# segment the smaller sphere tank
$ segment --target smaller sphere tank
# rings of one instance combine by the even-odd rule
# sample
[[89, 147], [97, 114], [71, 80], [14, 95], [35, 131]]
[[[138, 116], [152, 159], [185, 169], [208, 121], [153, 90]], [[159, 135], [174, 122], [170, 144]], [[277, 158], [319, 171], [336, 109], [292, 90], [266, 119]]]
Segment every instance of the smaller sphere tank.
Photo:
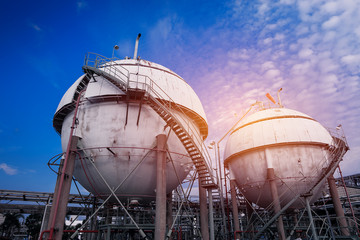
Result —
[[[239, 127], [232, 132], [227, 142], [225, 152], [225, 165], [229, 168], [232, 179], [235, 179], [238, 186], [247, 199], [256, 204], [263, 207], [269, 206], [273, 200], [267, 175], [267, 168], [273, 168], [274, 169], [279, 198], [282, 206], [286, 205], [289, 202], [298, 194], [304, 194], [311, 190], [314, 195], [312, 201], [316, 200], [316, 195], [322, 193], [318, 190], [324, 185], [320, 183], [316, 189], [311, 188], [321, 180], [321, 174], [331, 161], [330, 156], [329, 147], [332, 142], [332, 137], [326, 129], [318, 122], [309, 116], [294, 110], [283, 108], [275, 108], [259, 111], [251, 115], [241, 123]], [[290, 207], [295, 208], [303, 206], [302, 201], [299, 199]]]

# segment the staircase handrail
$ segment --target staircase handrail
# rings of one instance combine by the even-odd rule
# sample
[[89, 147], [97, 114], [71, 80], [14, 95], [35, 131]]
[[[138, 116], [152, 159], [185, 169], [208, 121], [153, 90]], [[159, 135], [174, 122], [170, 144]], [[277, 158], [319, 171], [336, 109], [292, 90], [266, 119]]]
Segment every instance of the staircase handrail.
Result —
[[[192, 129], [189, 123], [189, 121], [179, 115], [174, 117], [174, 114], [165, 109], [165, 110], [172, 118], [176, 120], [177, 124], [185, 130], [192, 138], [195, 142], [194, 143], [203, 157], [209, 172], [212, 178], [214, 178], [213, 169], [209, 161], [210, 155], [204, 143], [201, 139], [197, 132]], [[175, 102], [156, 82], [146, 75], [129, 73], [133, 75], [141, 76], [145, 78], [144, 82], [140, 82], [149, 89], [144, 89], [149, 95], [152, 99], [154, 101], [158, 104], [165, 105], [158, 100], [165, 100], [165, 104], [169, 104], [166, 106], [168, 109], [176, 109], [172, 107], [175, 106], [179, 106]], [[182, 113], [186, 116], [186, 114], [181, 107], [176, 107], [177, 112], [178, 111]], [[155, 90], [154, 86], [156, 86], [164, 95], [162, 95], [157, 91]], [[136, 82], [129, 80], [129, 87], [131, 82]], [[183, 125], [184, 121], [186, 125], [186, 129]], [[179, 121], [178, 116], [183, 121]], [[147, 78], [150, 81], [147, 84]], [[165, 95], [168, 99], [164, 98]], [[136, 83], [139, 84], [138, 80]], [[154, 96], [151, 95], [153, 92]]]
[[[163, 101], [168, 104], [167, 108], [172, 108], [172, 105], [177, 106], [176, 110], [182, 112], [186, 117], [186, 114], [181, 107], [179, 107], [175, 102], [156, 82], [146, 75], [130, 73], [128, 70], [119, 64], [116, 64], [115, 60], [119, 60], [116, 58], [108, 58], [96, 53], [89, 52], [86, 56], [84, 66], [88, 66], [96, 68], [116, 78], [120, 84], [124, 87], [123, 91], [127, 91], [130, 89], [134, 89], [139, 90], [139, 83], [145, 87], [141, 90], [144, 90], [152, 100], [161, 106], [164, 105]], [[211, 162], [209, 162], [210, 156], [209, 152], [208, 152], [203, 140], [199, 139], [198, 133], [192, 130], [188, 121], [184, 118], [180, 117], [183, 121], [181, 122], [172, 113], [165, 109], [170, 116], [177, 121], [177, 124], [183, 128], [192, 138], [192, 140], [196, 139], [195, 140], [194, 144], [200, 153], [203, 157], [207, 169], [213, 182], [216, 184], [214, 180], [214, 171], [212, 167]], [[137, 76], [137, 81], [130, 81], [132, 75]], [[154, 85], [166, 96], [166, 98], [157, 91], [155, 90]], [[144, 78], [144, 82], [139, 82], [139, 76]], [[136, 83], [136, 88], [132, 88], [130, 83]], [[183, 127], [182, 122], [185, 122], [187, 126], [187, 129]], [[125, 71], [125, 75], [121, 70]], [[159, 99], [163, 100], [160, 103]], [[152, 92], [154, 96], [151, 95]]]
[[[108, 58], [99, 54], [90, 52], [88, 52], [85, 57], [84, 66], [88, 66], [100, 69], [101, 70], [108, 74], [113, 76], [118, 79], [122, 80], [122, 85], [123, 83], [126, 92], [128, 88], [129, 70], [118, 64], [117, 65], [115, 61], [120, 59], [113, 57], [115, 58]], [[93, 55], [96, 58], [92, 58]]]

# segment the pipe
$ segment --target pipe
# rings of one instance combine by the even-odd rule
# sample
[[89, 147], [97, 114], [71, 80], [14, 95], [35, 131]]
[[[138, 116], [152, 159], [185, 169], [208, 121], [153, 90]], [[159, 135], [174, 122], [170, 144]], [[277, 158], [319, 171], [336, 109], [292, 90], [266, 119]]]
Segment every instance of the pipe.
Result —
[[215, 240], [214, 229], [214, 221], [213, 202], [212, 189], [210, 188], [208, 188], [208, 192], [209, 208], [209, 220], [210, 236], [210, 240]]
[[139, 33], [136, 39], [135, 47], [133, 59], [137, 59], [137, 55], [138, 49], [139, 38], [141, 37], [141, 33]]
[[[77, 231], [84, 233], [98, 233], [98, 230], [79, 230]], [[49, 230], [45, 230], [43, 231], [42, 231], [40, 235], [39, 240], [42, 240], [44, 233], [48, 233], [51, 231]], [[63, 230], [63, 232], [69, 233], [72, 232], [76, 232], [77, 230]]]

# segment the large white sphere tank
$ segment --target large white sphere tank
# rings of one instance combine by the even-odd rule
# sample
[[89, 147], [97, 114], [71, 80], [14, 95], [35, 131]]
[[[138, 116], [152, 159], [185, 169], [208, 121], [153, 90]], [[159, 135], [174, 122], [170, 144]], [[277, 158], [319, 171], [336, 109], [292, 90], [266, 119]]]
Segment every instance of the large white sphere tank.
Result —
[[[121, 187], [117, 189], [116, 194], [122, 199], [150, 200], [155, 198], [156, 191], [156, 136], [160, 134], [167, 134], [167, 142], [166, 189], [168, 193], [177, 187], [185, 178], [193, 166], [191, 159], [181, 141], [162, 119], [140, 95], [130, 98], [122, 91], [103, 77], [95, 74], [92, 76], [85, 74], [78, 79], [68, 90], [63, 97], [54, 116], [54, 127], [61, 135], [62, 148], [65, 153], [69, 138], [71, 126], [74, 115], [75, 101], [81, 89], [86, 89], [79, 107], [74, 131], [74, 135], [79, 137], [78, 149], [80, 154], [75, 163], [74, 176], [87, 190], [96, 196], [105, 197], [109, 195], [110, 191], [102, 179], [103, 176], [111, 188], [115, 189], [122, 183]], [[199, 99], [193, 90], [180, 76], [168, 69], [158, 64], [143, 60], [126, 59], [116, 61], [112, 63], [116, 68], [128, 71], [128, 76], [135, 82], [131, 82], [133, 88], [142, 88], [152, 80], [152, 87], [162, 94], [164, 100], [169, 103], [171, 113], [178, 117], [183, 125], [199, 136], [201, 140], [205, 139], [208, 133], [208, 126], [204, 111]], [[172, 104], [168, 102], [171, 97]]]
[[[238, 186], [247, 199], [256, 204], [263, 207], [269, 206], [273, 201], [267, 176], [267, 168], [273, 168], [274, 169], [279, 198], [282, 206], [286, 205], [289, 202], [298, 194], [304, 194], [311, 190], [314, 195], [313, 202], [319, 193], [323, 183], [313, 190], [312, 187], [321, 180], [321, 174], [331, 161], [328, 147], [332, 142], [332, 138], [328, 131], [319, 123], [309, 116], [294, 110], [283, 108], [276, 108], [274, 109], [268, 109], [256, 112], [240, 123], [239, 127], [232, 132], [227, 142], [224, 155], [225, 163], [228, 167], [232, 178], [235, 179]], [[295, 208], [304, 206], [300, 198], [291, 206]]]

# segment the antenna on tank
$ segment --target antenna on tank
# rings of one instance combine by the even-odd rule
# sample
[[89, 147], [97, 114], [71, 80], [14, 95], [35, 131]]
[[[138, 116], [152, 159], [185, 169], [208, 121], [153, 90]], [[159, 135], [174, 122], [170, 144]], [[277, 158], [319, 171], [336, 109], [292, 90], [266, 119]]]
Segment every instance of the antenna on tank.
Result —
[[283, 108], [282, 101], [281, 103], [280, 93], [282, 90], [282, 88], [281, 88], [277, 91], [278, 103], [280, 108]]
[[[282, 90], [282, 88], [280, 88], [277, 92], [278, 103], [277, 103], [281, 109], [282, 107], [283, 109], [283, 106], [281, 102], [280, 93]], [[272, 103], [276, 104], [276, 102], [274, 98], [269, 94], [271, 93], [267, 93], [266, 96]]]
[[133, 59], [137, 59], [137, 55], [138, 49], [139, 38], [141, 37], [141, 33], [139, 33], [136, 39], [135, 47]]
[[276, 104], [276, 102], [274, 98], [269, 94], [271, 93], [267, 93], [266, 96], [269, 100], [275, 104]]

